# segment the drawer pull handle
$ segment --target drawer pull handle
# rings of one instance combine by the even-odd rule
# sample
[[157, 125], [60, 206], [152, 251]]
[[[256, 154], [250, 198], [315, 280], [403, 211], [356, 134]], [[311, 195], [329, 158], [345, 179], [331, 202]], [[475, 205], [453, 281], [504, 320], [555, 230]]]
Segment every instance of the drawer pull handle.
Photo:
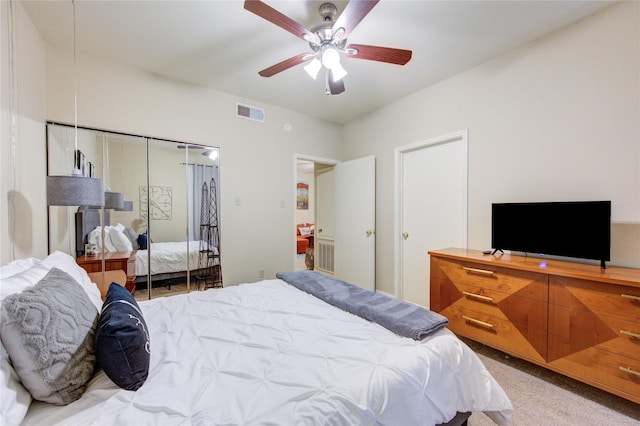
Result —
[[633, 370], [633, 369], [621, 366], [620, 365], [619, 369], [624, 372], [632, 374], [639, 376], [640, 376], [640, 372], [638, 371]]
[[629, 295], [625, 294], [621, 294], [622, 299], [623, 298], [626, 298], [631, 299], [636, 301], [640, 301], [640, 296]]
[[463, 294], [471, 298], [479, 299], [479, 300], [487, 302], [493, 303], [493, 298], [491, 297], [481, 295], [465, 291], [463, 291]]
[[620, 330], [620, 334], [626, 335], [632, 337], [640, 339], [640, 334], [625, 330]]
[[486, 328], [493, 329], [494, 326], [492, 324], [482, 321], [466, 316], [463, 315], [462, 318], [468, 321], [477, 325], [479, 325]]
[[494, 275], [494, 271], [480, 269], [467, 267], [463, 267], [462, 269], [470, 273], [473, 273], [483, 275], [492, 276]]

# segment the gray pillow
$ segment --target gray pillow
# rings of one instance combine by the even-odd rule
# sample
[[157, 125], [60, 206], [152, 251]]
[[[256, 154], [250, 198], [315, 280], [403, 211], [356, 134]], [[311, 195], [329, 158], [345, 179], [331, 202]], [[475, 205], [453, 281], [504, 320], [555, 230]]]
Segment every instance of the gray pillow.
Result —
[[131, 242], [134, 250], [138, 250], [139, 249], [138, 240], [137, 242], [138, 236], [138, 234], [132, 229], [128, 227], [124, 228], [124, 233]]
[[68, 273], [53, 267], [37, 284], [19, 293], [6, 297], [2, 302], [0, 332], [1, 338], [16, 372], [25, 388], [30, 392], [34, 399], [59, 405], [67, 404], [79, 398], [85, 390], [86, 384], [92, 376], [96, 359], [95, 355], [94, 338], [98, 316], [98, 312], [80, 285]]

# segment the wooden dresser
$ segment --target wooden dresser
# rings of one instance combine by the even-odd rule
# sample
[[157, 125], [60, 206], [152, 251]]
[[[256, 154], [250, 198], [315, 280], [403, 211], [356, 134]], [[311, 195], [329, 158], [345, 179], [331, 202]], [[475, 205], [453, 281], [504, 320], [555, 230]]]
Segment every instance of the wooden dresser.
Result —
[[640, 269], [610, 267], [603, 270], [600, 266], [512, 255], [483, 255], [481, 251], [451, 248], [430, 252], [430, 291], [431, 309], [449, 318], [449, 329], [458, 334], [594, 386], [640, 404]]
[[[131, 292], [132, 296], [135, 292], [135, 278], [135, 251], [131, 252], [108, 252], [104, 253], [105, 271], [122, 270], [126, 273], [127, 278], [125, 287]], [[102, 257], [100, 253], [96, 256], [81, 256], [76, 259], [76, 263], [89, 273], [99, 272], [102, 271]]]

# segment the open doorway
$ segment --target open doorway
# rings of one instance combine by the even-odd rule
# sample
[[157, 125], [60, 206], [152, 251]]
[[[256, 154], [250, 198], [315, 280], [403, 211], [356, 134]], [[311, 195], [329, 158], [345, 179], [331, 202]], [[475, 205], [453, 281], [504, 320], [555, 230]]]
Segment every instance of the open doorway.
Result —
[[315, 227], [315, 183], [314, 162], [306, 160], [298, 160], [297, 165], [296, 194], [295, 224], [296, 230], [296, 261], [295, 270], [313, 269], [313, 258]]
[[296, 155], [295, 160], [295, 183], [294, 224], [293, 228], [295, 241], [295, 247], [294, 270], [313, 270], [315, 263], [314, 249], [318, 232], [318, 215], [322, 216], [322, 211], [329, 207], [325, 202], [319, 201], [317, 186], [317, 178], [318, 174], [333, 168], [337, 161]]

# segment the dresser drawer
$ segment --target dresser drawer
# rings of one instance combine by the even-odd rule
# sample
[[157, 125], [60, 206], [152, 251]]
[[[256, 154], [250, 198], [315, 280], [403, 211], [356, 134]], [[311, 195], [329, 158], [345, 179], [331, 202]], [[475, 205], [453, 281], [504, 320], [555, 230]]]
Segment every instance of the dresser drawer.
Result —
[[546, 302], [548, 298], [548, 278], [547, 274], [499, 267], [468, 262], [436, 258], [432, 257], [431, 268], [431, 277], [448, 280], [454, 283], [461, 283], [509, 294], [513, 294]]
[[[549, 362], [554, 370], [566, 373], [570, 376], [621, 396], [640, 404], [640, 360], [627, 357], [597, 348], [591, 348], [577, 352], [565, 357]], [[550, 347], [561, 343], [557, 338], [550, 341]]]
[[459, 308], [483, 314], [487, 314], [506, 318], [517, 326], [523, 328], [530, 328], [541, 331], [547, 332], [547, 316], [548, 306], [545, 302], [516, 295], [511, 295], [493, 290], [459, 283], [455, 284], [447, 280], [436, 279], [432, 280], [432, 292], [439, 292], [438, 297], [432, 297], [432, 299], [440, 300], [438, 304], [432, 303], [432, 310], [439, 312], [455, 303]]
[[[546, 331], [515, 324], [508, 319], [498, 308], [487, 307], [476, 311], [463, 304], [453, 304], [440, 313], [449, 319], [448, 328], [455, 333], [535, 362], [545, 362], [547, 354], [547, 335]], [[544, 317], [546, 321], [546, 311]]]
[[630, 321], [640, 322], [640, 288], [615, 285], [609, 285], [593, 281], [557, 276], [550, 276], [549, 303], [574, 309], [590, 311], [597, 315], [606, 315]]
[[590, 347], [595, 347], [635, 359], [640, 360], [640, 323], [603, 315], [596, 315], [591, 311], [584, 309], [572, 309], [564, 306], [550, 305], [549, 314], [549, 331], [550, 339], [555, 339], [558, 345], [550, 345], [549, 359], [553, 360]]

